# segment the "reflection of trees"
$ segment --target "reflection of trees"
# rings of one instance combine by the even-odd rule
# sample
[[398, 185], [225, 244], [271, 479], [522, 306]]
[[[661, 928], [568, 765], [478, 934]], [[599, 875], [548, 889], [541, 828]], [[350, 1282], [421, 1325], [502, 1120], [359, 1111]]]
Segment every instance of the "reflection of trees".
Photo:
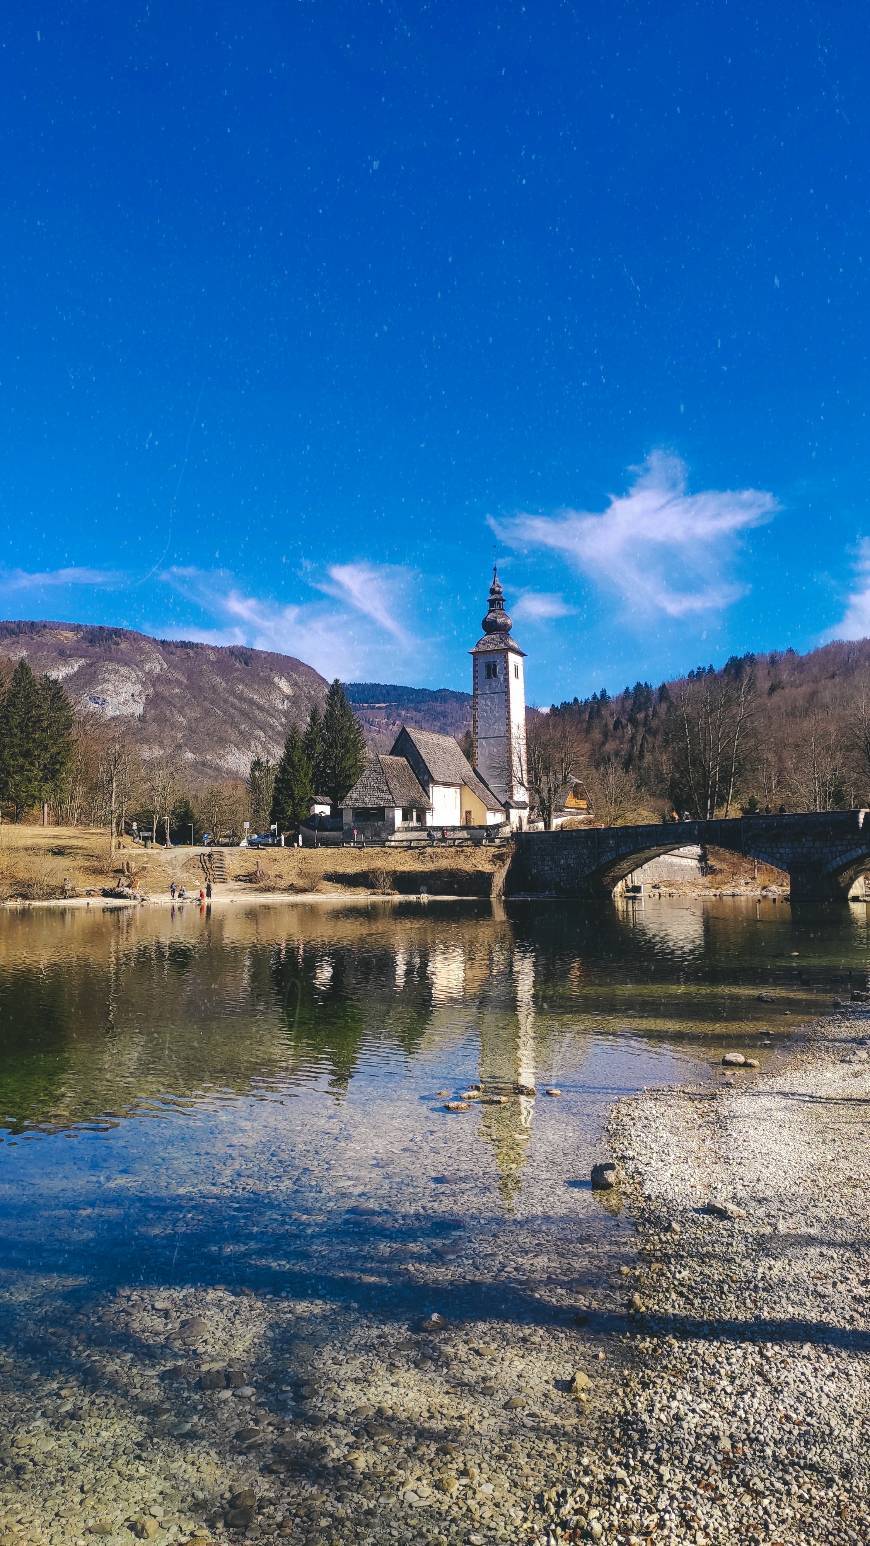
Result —
[[[432, 1055], [480, 1034], [482, 1078], [495, 1086], [534, 1082], [535, 1040], [569, 1026], [571, 1034], [629, 1016], [635, 1033], [671, 1031], [682, 1022], [720, 1024], [728, 1001], [746, 1005], [760, 985], [791, 987], [794, 1008], [806, 982], [842, 981], [850, 947], [857, 965], [865, 957], [866, 921], [859, 928], [850, 914], [851, 948], [841, 916], [806, 920], [782, 907], [760, 932], [753, 906], [655, 907], [625, 913], [615, 908], [511, 907], [510, 918], [486, 903], [216, 908], [208, 917], [190, 903], [173, 915], [162, 909], [104, 913], [101, 908], [0, 914], [0, 1114], [10, 1126], [71, 1124], [125, 1111], [147, 1100], [195, 1100], [216, 1094], [246, 1094], [324, 1076], [338, 1093], [358, 1074], [366, 1048], [378, 1057]], [[504, 1176], [518, 1175], [528, 1144], [530, 1111], [512, 1094], [509, 1106], [484, 1108], [482, 1118]]]
[[274, 990], [280, 1000], [291, 1069], [317, 1071], [326, 1063], [330, 1073], [330, 1088], [337, 1093], [346, 1091], [356, 1069], [366, 1028], [356, 991], [354, 963], [347, 949], [332, 951], [322, 944], [303, 945], [295, 949], [278, 948], [272, 953], [271, 975]]
[[[410, 907], [247, 909], [205, 917], [191, 904], [175, 911], [80, 912], [0, 916], [0, 1045], [5, 1053], [0, 1079], [11, 1124], [59, 1127], [126, 1111], [150, 1100], [196, 1100], [206, 1094], [248, 1093], [327, 1073], [331, 1089], [344, 1092], [358, 1068], [363, 1044], [415, 1055], [423, 1041], [454, 1040], [467, 1015], [457, 1012], [465, 991], [487, 981], [493, 935], [507, 930], [483, 904], [468, 910]], [[452, 938], [445, 940], [445, 910]]]
[[0, 1123], [15, 1131], [46, 1119], [45, 1114], [57, 1103], [68, 1064], [66, 1038], [71, 1002], [91, 1001], [92, 985], [88, 972], [78, 972], [70, 982], [66, 974], [28, 971], [19, 968], [0, 978]]

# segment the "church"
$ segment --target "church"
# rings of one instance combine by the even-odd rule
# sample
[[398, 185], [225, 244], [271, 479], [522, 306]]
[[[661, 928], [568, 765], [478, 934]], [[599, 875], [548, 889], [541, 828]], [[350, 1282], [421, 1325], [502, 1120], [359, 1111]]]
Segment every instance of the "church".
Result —
[[346, 839], [354, 832], [374, 842], [435, 827], [443, 832], [453, 829], [521, 829], [527, 825], [529, 807], [527, 779], [524, 670], [525, 654], [511, 635], [512, 621], [506, 610], [502, 585], [494, 568], [482, 636], [472, 650], [472, 761], [466, 758], [454, 737], [403, 725], [388, 755], [373, 752], [362, 775], [342, 803], [342, 820]]

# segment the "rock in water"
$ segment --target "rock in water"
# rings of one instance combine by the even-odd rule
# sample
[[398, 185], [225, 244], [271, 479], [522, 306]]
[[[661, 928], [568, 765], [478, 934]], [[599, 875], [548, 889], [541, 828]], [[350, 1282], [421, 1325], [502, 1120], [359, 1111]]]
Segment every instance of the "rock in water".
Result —
[[593, 1165], [591, 1173], [591, 1186], [597, 1190], [610, 1190], [618, 1185], [618, 1173], [616, 1165], [612, 1162], [603, 1162]]
[[557, 1087], [548, 1087], [545, 1091], [546, 1096], [551, 1097], [560, 1097], [562, 1093], [561, 1089]]
[[443, 1109], [452, 1112], [463, 1112], [470, 1109], [469, 1102], [462, 1100], [454, 1100], [446, 1102]]
[[743, 1067], [747, 1063], [744, 1054], [737, 1052], [727, 1052], [722, 1059], [722, 1065], [730, 1067]]
[[419, 1319], [413, 1326], [414, 1331], [421, 1334], [439, 1332], [445, 1329], [447, 1323], [444, 1316], [436, 1311]]

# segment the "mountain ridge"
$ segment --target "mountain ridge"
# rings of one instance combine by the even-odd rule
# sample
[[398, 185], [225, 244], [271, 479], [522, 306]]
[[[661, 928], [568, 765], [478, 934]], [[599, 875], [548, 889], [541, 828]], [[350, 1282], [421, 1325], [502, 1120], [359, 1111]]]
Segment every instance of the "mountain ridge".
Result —
[[[253, 756], [277, 759], [290, 724], [304, 724], [314, 703], [322, 704], [328, 683], [315, 669], [295, 657], [241, 645], [216, 645], [201, 641], [163, 638], [120, 626], [22, 619], [0, 621], [0, 656], [13, 661], [25, 656], [35, 673], [45, 673], [62, 682], [73, 703], [82, 710], [124, 723], [145, 761], [167, 754], [176, 756], [195, 778], [246, 777]], [[471, 726], [471, 695], [447, 689], [404, 688], [395, 684], [354, 683], [347, 689], [371, 747], [388, 749], [402, 723], [458, 735]]]
[[[27, 658], [33, 669], [61, 680], [75, 705], [124, 723], [145, 761], [164, 755], [176, 756], [194, 778], [245, 777], [254, 755], [276, 759], [290, 724], [306, 721], [312, 705], [323, 701], [327, 682], [314, 668], [292, 656], [243, 646], [160, 638], [123, 627], [48, 621], [0, 620], [0, 658]], [[616, 695], [602, 693], [553, 704], [548, 712], [571, 716], [592, 761], [615, 757], [625, 766], [641, 766], [656, 754], [656, 701], [691, 678], [715, 678], [751, 661], [758, 682], [758, 732], [796, 765], [802, 760], [800, 742], [820, 717], [843, 746], [854, 738], [852, 722], [870, 712], [870, 639], [829, 643], [802, 654], [791, 648], [735, 657], [720, 668], [703, 667], [655, 686], [640, 682]], [[359, 680], [345, 686], [372, 749], [388, 750], [402, 724], [461, 737], [471, 725], [471, 694], [450, 688], [429, 688]], [[765, 797], [780, 798], [772, 786]]]

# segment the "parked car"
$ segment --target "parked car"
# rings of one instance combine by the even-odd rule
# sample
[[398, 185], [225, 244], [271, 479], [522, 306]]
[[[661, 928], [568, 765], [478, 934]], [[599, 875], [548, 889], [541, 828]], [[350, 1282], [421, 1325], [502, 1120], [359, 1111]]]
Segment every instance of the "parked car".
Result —
[[280, 839], [277, 834], [271, 832], [267, 833], [251, 834], [247, 837], [247, 846], [251, 848], [259, 848], [275, 846], [280, 846]]

